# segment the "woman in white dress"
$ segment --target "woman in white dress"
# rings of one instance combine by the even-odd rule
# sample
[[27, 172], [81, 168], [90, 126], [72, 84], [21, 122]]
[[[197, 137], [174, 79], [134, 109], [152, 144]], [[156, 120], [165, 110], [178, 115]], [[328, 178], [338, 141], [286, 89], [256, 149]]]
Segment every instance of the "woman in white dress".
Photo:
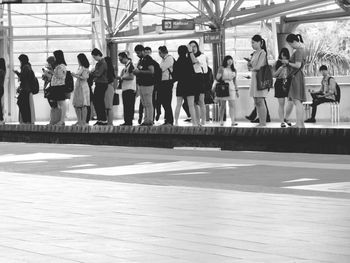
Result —
[[72, 73], [72, 76], [76, 78], [73, 101], [73, 105], [75, 109], [78, 121], [75, 125], [83, 126], [87, 125], [86, 121], [87, 113], [87, 107], [90, 106], [90, 93], [89, 86], [87, 81], [89, 77], [89, 68], [90, 64], [85, 54], [81, 53], [77, 56], [78, 60], [79, 66], [77, 73]]
[[234, 66], [233, 58], [230, 56], [225, 56], [222, 65], [218, 70], [216, 78], [217, 81], [223, 81], [229, 84], [229, 96], [225, 97], [217, 97], [216, 100], [220, 102], [220, 125], [223, 126], [224, 124], [223, 120], [225, 112], [226, 106], [226, 101], [228, 101], [229, 107], [229, 113], [231, 120], [231, 126], [236, 126], [237, 124], [235, 121], [235, 101], [239, 96], [238, 89], [236, 81], [236, 76], [237, 72]]

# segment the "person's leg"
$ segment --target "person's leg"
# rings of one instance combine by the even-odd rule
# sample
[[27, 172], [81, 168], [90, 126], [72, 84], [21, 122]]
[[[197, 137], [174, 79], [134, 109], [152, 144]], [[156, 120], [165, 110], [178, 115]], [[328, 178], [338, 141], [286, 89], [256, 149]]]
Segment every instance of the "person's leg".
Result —
[[231, 120], [231, 124], [233, 125], [237, 124], [235, 122], [235, 105], [236, 105], [234, 100], [230, 100], [228, 101], [229, 107], [229, 113]]
[[266, 100], [266, 98], [264, 98], [264, 102], [266, 109], [266, 122], [270, 122], [271, 121], [269, 112]]
[[22, 122], [25, 123], [31, 123], [31, 112], [29, 98], [29, 93], [23, 92], [21, 92], [18, 97], [18, 104], [20, 113], [22, 117]]
[[247, 116], [246, 117], [247, 119], [252, 121], [256, 119], [257, 117], [257, 111], [255, 105], [254, 108], [251, 113]]
[[285, 113], [285, 121], [289, 124], [288, 122], [293, 109], [294, 105], [293, 101], [292, 101], [287, 98], [287, 103]]
[[1, 87], [0, 85], [0, 122], [3, 122], [4, 121], [3, 114], [3, 105], [2, 100], [4, 93], [4, 88], [3, 86]]
[[219, 102], [220, 108], [219, 113], [219, 117], [220, 125], [223, 126], [224, 124], [224, 115], [226, 108], [225, 106], [226, 102], [227, 101], [223, 100]]
[[144, 107], [142, 103], [141, 96], [140, 94], [139, 112], [139, 118], [138, 123], [140, 124], [142, 123], [143, 115]]
[[255, 105], [256, 107], [259, 120], [259, 126], [266, 126], [266, 117], [267, 113], [266, 108], [263, 97], [254, 97]]
[[152, 94], [153, 113], [153, 121], [155, 117], [156, 121], [158, 121], [161, 114], [161, 102], [160, 95], [161, 97], [159, 90], [160, 92], [160, 87], [158, 85], [160, 84], [157, 84], [157, 88], [156, 86], [154, 86], [154, 90]]
[[299, 128], [304, 128], [304, 112], [302, 102], [299, 100], [293, 99], [294, 105], [295, 103], [296, 111], [296, 124], [295, 126]]
[[183, 102], [182, 106], [187, 116], [187, 118], [191, 118], [191, 117], [187, 101], [186, 97], [181, 97], [183, 98]]
[[107, 119], [107, 125], [113, 126], [114, 114], [113, 109], [113, 105], [111, 109], [107, 109], [106, 111]]
[[61, 112], [60, 117], [60, 121], [56, 124], [63, 125], [65, 123], [66, 107], [66, 101], [64, 100], [60, 101], [57, 101], [58, 107], [59, 108]]
[[87, 120], [87, 106], [83, 106], [81, 110], [81, 125], [85, 126], [86, 124], [87, 126], [86, 118]]
[[201, 122], [200, 120], [201, 125], [205, 125], [206, 123], [206, 109], [204, 100], [205, 96], [204, 92], [203, 94], [202, 92], [199, 96], [199, 100], [198, 102], [200, 110], [200, 117], [199, 115]]
[[125, 90], [124, 92], [123, 90], [123, 95], [124, 115], [124, 120], [125, 124], [130, 125], [132, 125], [133, 118], [134, 116], [135, 98], [135, 92], [132, 90]]
[[284, 122], [284, 118], [285, 114], [284, 115], [285, 102], [285, 98], [278, 98], [279, 107], [278, 110], [279, 119], [282, 124]]
[[315, 118], [317, 111], [317, 106], [325, 102], [320, 98], [321, 99], [317, 99], [313, 100], [313, 102], [311, 106], [312, 106], [312, 111], [311, 118], [309, 119], [314, 120], [315, 120]]
[[[194, 99], [195, 100], [194, 96], [189, 96], [185, 99], [187, 99], [187, 104], [188, 102], [189, 109], [191, 116], [196, 116], [195, 109], [195, 103]], [[198, 126], [197, 118], [195, 117], [191, 117], [193, 126]]]
[[165, 85], [164, 86], [165, 90], [164, 88], [161, 98], [161, 102], [163, 106], [165, 113], [165, 123], [172, 124], [173, 124], [174, 120], [171, 103], [172, 103], [172, 95], [173, 83], [170, 81], [166, 81]]
[[153, 124], [153, 114], [154, 110], [152, 102], [153, 86], [142, 86], [141, 85], [140, 90], [142, 89], [143, 99], [143, 104], [145, 112], [145, 114], [144, 123], [150, 125], [148, 124]]
[[76, 125], [79, 124], [80, 125], [82, 120], [81, 119], [81, 108], [75, 107], [74, 107], [76, 114], [77, 118], [77, 122]]
[[103, 123], [107, 123], [107, 119], [106, 115], [104, 99], [106, 90], [107, 90], [108, 86], [108, 84], [102, 83], [96, 83], [96, 85], [94, 93], [94, 105], [96, 112], [97, 116], [97, 120]]
[[[178, 121], [180, 113], [182, 103], [183, 103], [183, 97], [177, 97], [177, 104], [175, 110], [175, 125], [178, 126]], [[187, 106], [188, 108], [188, 105]]]

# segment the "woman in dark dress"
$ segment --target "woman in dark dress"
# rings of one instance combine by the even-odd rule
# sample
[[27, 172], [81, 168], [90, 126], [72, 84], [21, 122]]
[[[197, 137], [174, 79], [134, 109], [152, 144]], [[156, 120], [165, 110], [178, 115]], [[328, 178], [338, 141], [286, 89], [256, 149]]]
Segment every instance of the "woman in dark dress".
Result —
[[32, 113], [33, 109], [31, 109], [30, 97], [32, 89], [34, 74], [31, 67], [28, 56], [22, 53], [18, 58], [21, 64], [21, 72], [14, 71], [17, 75], [19, 79], [20, 85], [17, 91], [18, 95], [17, 100], [17, 104], [19, 108], [19, 114], [20, 112], [19, 120], [20, 124], [30, 124], [34, 123], [34, 119], [32, 119]]
[[6, 73], [6, 64], [4, 58], [0, 58], [0, 125], [4, 124], [3, 111], [2, 98], [4, 94], [4, 84]]
[[[195, 75], [191, 59], [188, 54], [188, 47], [183, 45], [178, 48], [178, 53], [179, 57], [177, 61], [174, 63], [173, 76], [177, 83], [176, 95], [177, 97], [177, 105], [175, 111], [175, 126], [177, 126], [181, 107], [184, 98], [186, 98], [191, 116], [196, 116], [195, 115], [195, 110], [194, 99], [197, 92], [194, 83], [195, 79]], [[198, 126], [197, 120], [193, 117], [192, 122], [193, 126]]]

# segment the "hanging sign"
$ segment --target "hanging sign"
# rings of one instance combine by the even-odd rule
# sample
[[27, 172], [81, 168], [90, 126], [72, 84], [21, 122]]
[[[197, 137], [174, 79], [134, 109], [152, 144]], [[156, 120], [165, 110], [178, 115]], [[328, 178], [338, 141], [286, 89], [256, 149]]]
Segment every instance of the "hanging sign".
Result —
[[220, 32], [206, 32], [203, 34], [204, 42], [204, 43], [208, 44], [219, 43], [221, 42], [221, 39]]
[[181, 20], [173, 19], [165, 19], [167, 20], [162, 20], [162, 30], [166, 31], [167, 30], [194, 30], [195, 28], [195, 24], [194, 19], [179, 19]]

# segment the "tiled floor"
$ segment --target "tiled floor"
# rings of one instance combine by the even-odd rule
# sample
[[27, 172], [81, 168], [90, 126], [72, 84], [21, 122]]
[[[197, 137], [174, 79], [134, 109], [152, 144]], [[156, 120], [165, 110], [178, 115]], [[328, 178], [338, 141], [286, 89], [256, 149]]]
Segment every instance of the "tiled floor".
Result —
[[[299, 194], [297, 188], [293, 194], [274, 190], [289, 185], [314, 185], [335, 182], [342, 186], [348, 181], [349, 167], [347, 156], [317, 155], [270, 154], [270, 161], [262, 160], [267, 156], [261, 153], [204, 152], [142, 148], [58, 145], [0, 143], [0, 263], [71, 263], [75, 262], [94, 263], [191, 263], [195, 262], [206, 263], [320, 263], [325, 262], [350, 263], [350, 199], [347, 195], [341, 198], [332, 193], [327, 196], [318, 195], [310, 196]], [[190, 165], [206, 164], [198, 169], [198, 173], [186, 173], [185, 168], [177, 172], [167, 170], [151, 171], [154, 163], [174, 162], [173, 167], [178, 167], [176, 160], [182, 157], [196, 163]], [[242, 184], [271, 185], [270, 190], [256, 186], [254, 191], [225, 190], [219, 186], [211, 189], [204, 184], [201, 188], [190, 186], [189, 181], [202, 180], [225, 184]], [[126, 176], [121, 167], [129, 164], [129, 172], [133, 165], [151, 170]], [[76, 174], [66, 173], [67, 169], [73, 171], [97, 171], [90, 175], [86, 172], [86, 178], [72, 178]], [[117, 171], [104, 180], [102, 174], [95, 168], [112, 167], [111, 171]], [[296, 175], [303, 165], [309, 165], [309, 176]], [[229, 160], [243, 165], [226, 170], [226, 166]], [[315, 168], [319, 162], [324, 164], [324, 175]], [[182, 186], [169, 183], [176, 178], [184, 182]], [[129, 176], [129, 181], [121, 182], [116, 180], [125, 178]], [[154, 183], [141, 184], [146, 178]], [[287, 182], [300, 177], [299, 182]], [[286, 159], [291, 164], [289, 170]]]

